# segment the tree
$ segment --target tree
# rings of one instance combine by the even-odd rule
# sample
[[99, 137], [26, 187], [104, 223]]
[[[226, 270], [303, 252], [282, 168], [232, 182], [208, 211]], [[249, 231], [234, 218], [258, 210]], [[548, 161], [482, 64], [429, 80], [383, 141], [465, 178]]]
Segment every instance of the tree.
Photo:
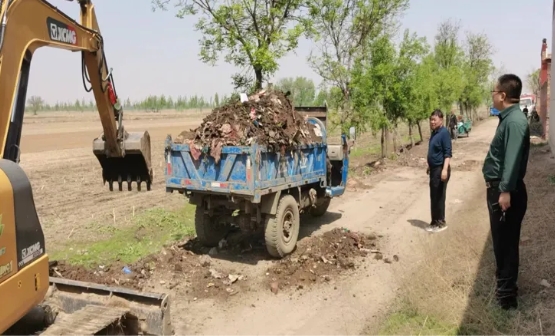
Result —
[[224, 60], [242, 69], [243, 73], [238, 73], [233, 76], [233, 83], [236, 88], [247, 89], [260, 89], [264, 80], [277, 71], [279, 67], [278, 60], [297, 47], [299, 38], [304, 34], [310, 37], [311, 29], [311, 20], [300, 14], [307, 0], [230, 0], [223, 2], [215, 0], [152, 0], [153, 10], [157, 8], [167, 10], [168, 3], [174, 3], [178, 10], [176, 16], [182, 18], [187, 15], [201, 15], [195, 27], [202, 33], [200, 57], [202, 61], [213, 65], [219, 58], [221, 54], [225, 54]]
[[434, 78], [439, 107], [446, 111], [451, 110], [453, 103], [457, 102], [461, 96], [465, 85], [463, 65], [464, 53], [459, 43], [460, 23], [449, 19], [440, 23], [435, 39], [434, 52], [434, 58], [436, 65], [436, 70]]
[[357, 111], [351, 109], [351, 90], [352, 74], [358, 72], [353, 69], [358, 61], [366, 58], [369, 53], [371, 42], [380, 35], [391, 33], [396, 29], [398, 16], [408, 7], [408, 0], [345, 0], [341, 1], [333, 0], [313, 0], [311, 4], [311, 13], [315, 30], [319, 33], [318, 57], [312, 52], [309, 58], [310, 66], [324, 79], [324, 84], [336, 89], [341, 93], [338, 107], [341, 113], [341, 124], [344, 129], [349, 128], [356, 116]]
[[352, 123], [358, 125], [360, 130], [364, 130], [369, 126], [373, 132], [381, 131], [381, 158], [385, 157], [388, 152], [389, 131], [397, 118], [398, 106], [395, 100], [395, 90], [397, 90], [398, 81], [395, 77], [396, 73], [396, 50], [389, 37], [384, 35], [377, 39], [372, 43], [371, 54], [368, 61], [357, 61], [353, 69], [351, 86], [352, 88], [352, 105], [357, 114], [353, 116]]
[[315, 98], [313, 103], [311, 104], [314, 106], [324, 106], [328, 99], [328, 92], [326, 88], [324, 87], [318, 91], [318, 93]]
[[435, 85], [435, 76], [436, 64], [433, 54], [427, 54], [421, 61], [416, 68], [414, 81], [413, 92], [415, 96], [406, 117], [409, 122], [409, 128], [411, 144], [413, 146], [412, 125], [416, 124], [419, 134], [420, 141], [423, 141], [423, 135], [421, 125], [421, 121], [426, 119], [434, 109], [438, 107], [438, 102], [437, 91]]
[[34, 115], [37, 115], [37, 112], [42, 109], [45, 104], [44, 100], [41, 97], [37, 96], [31, 96], [28, 100], [28, 104], [31, 109], [32, 110]]
[[540, 88], [540, 84], [539, 77], [540, 69], [536, 69], [528, 74], [526, 78], [526, 83], [530, 91], [537, 97], [539, 94]]
[[314, 101], [316, 92], [315, 85], [313, 81], [307, 78], [303, 77], [298, 77], [294, 78], [286, 78], [280, 79], [276, 85], [277, 88], [285, 92], [290, 91], [291, 95], [290, 97], [292, 100], [295, 106], [310, 106]]
[[492, 73], [494, 68], [492, 58], [494, 50], [493, 45], [491, 44], [487, 35], [468, 32], [466, 36], [466, 41], [463, 66], [465, 79], [464, 85], [459, 102], [461, 111], [469, 117], [476, 118], [476, 109], [487, 100], [490, 95], [489, 78]]
[[394, 98], [394, 102], [398, 104], [398, 108], [402, 113], [401, 117], [407, 121], [409, 129], [409, 138], [412, 146], [414, 146], [413, 127], [417, 125], [420, 137], [420, 141], [424, 141], [420, 125], [420, 121], [427, 118], [430, 112], [438, 102], [433, 88], [433, 64], [430, 57], [430, 48], [425, 38], [419, 37], [415, 34], [411, 34], [406, 30], [399, 48], [399, 53], [397, 63], [396, 78], [398, 82], [398, 88], [395, 93]]

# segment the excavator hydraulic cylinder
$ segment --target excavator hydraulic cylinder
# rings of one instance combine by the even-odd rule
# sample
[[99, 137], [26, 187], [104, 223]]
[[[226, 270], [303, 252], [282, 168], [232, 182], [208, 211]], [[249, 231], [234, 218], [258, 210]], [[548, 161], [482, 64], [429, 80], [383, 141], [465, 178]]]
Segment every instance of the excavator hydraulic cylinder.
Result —
[[151, 161], [151, 144], [149, 132], [145, 131], [143, 132], [127, 132], [123, 142], [123, 152], [121, 156], [112, 156], [107, 148], [103, 135], [97, 138], [93, 142], [93, 152], [102, 166], [102, 174], [104, 183], [108, 182], [110, 191], [113, 191], [113, 185], [116, 181], [120, 192], [123, 190], [123, 182], [127, 182], [128, 191], [132, 191], [132, 182], [137, 182], [137, 190], [141, 191], [142, 182], [144, 182], [148, 191], [150, 191], [153, 177]]

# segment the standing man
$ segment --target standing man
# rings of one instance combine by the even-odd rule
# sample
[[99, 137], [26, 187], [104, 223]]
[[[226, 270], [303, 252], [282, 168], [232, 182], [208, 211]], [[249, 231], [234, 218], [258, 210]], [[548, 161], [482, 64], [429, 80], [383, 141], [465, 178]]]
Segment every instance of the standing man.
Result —
[[450, 133], [443, 125], [443, 114], [441, 110], [437, 109], [432, 112], [430, 119], [430, 125], [432, 132], [429, 142], [428, 154], [427, 159], [428, 167], [427, 171], [430, 177], [430, 184], [431, 224], [425, 229], [430, 232], [439, 232], [445, 230], [447, 227], [445, 219], [445, 210], [446, 192], [447, 184], [450, 178], [451, 169], [450, 168], [450, 161], [452, 154], [452, 147]]
[[530, 135], [527, 120], [519, 106], [519, 99], [522, 89], [522, 80], [514, 74], [505, 74], [499, 78], [492, 93], [493, 105], [500, 111], [498, 126], [483, 165], [483, 175], [486, 183], [487, 193], [487, 203], [489, 214], [494, 253], [496, 261], [496, 296], [498, 304], [504, 309], [513, 309], [518, 307], [517, 296], [517, 280], [519, 269], [519, 247], [521, 224], [527, 208], [527, 193], [525, 184], [523, 180], [526, 172], [530, 145]]
[[529, 111], [527, 106], [526, 104], [524, 110], [523, 108], [523, 113], [524, 113], [526, 117], [528, 117]]
[[448, 123], [449, 130], [451, 135], [451, 139], [455, 139], [458, 137], [457, 122], [457, 118], [453, 109], [451, 112], [449, 116]]

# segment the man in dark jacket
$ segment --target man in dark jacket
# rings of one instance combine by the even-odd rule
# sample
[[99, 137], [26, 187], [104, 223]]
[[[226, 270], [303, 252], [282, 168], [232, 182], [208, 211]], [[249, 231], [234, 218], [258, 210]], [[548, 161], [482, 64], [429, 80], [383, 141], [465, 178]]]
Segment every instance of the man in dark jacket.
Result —
[[430, 119], [430, 125], [432, 132], [429, 142], [427, 159], [428, 167], [427, 171], [430, 177], [430, 184], [431, 224], [425, 229], [430, 232], [439, 232], [445, 230], [447, 226], [445, 219], [445, 212], [446, 192], [447, 184], [450, 178], [451, 169], [450, 168], [450, 160], [452, 156], [452, 146], [450, 137], [447, 128], [443, 126], [443, 112], [438, 109], [432, 112]]
[[497, 280], [496, 297], [499, 304], [503, 309], [512, 309], [517, 308], [517, 281], [519, 270], [519, 248], [521, 225], [527, 209], [527, 192], [524, 180], [527, 168], [530, 144], [530, 133], [527, 119], [520, 110], [519, 99], [522, 89], [522, 81], [518, 76], [511, 74], [500, 76], [492, 93], [493, 104], [500, 111], [499, 118], [499, 123], [483, 165], [482, 171], [485, 180], [493, 248], [496, 261], [496, 276]]

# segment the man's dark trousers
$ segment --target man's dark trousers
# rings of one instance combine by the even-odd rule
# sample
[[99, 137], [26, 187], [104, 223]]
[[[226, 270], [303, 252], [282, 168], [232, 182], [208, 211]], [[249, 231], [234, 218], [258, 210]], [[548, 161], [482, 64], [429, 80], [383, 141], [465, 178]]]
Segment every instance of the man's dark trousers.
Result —
[[441, 181], [441, 175], [443, 168], [442, 164], [441, 166], [430, 167], [430, 197], [431, 211], [432, 223], [435, 223], [439, 221], [445, 221], [445, 212], [446, 192], [447, 184], [450, 178], [451, 172], [450, 165], [448, 168], [448, 176], [446, 181]]
[[527, 193], [525, 183], [521, 180], [519, 180], [515, 191], [511, 192], [510, 208], [504, 214], [498, 203], [500, 193], [498, 189], [498, 183], [492, 182], [487, 190], [487, 202], [490, 218], [490, 222], [495, 260], [496, 258], [497, 298], [503, 307], [505, 305], [515, 304], [518, 290], [517, 283], [519, 264], [519, 248], [521, 224], [527, 209]]

